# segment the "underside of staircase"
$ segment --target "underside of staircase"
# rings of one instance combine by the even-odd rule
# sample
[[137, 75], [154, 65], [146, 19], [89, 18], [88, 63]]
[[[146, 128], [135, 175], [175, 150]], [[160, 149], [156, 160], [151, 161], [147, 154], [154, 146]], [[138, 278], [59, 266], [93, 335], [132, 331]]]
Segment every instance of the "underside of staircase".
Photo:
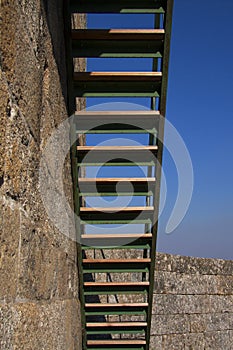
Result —
[[[109, 350], [116, 349], [149, 350], [154, 280], [155, 259], [158, 221], [163, 141], [168, 75], [168, 68], [173, 4], [171, 0], [72, 0], [65, 2], [65, 23], [68, 83], [69, 114], [73, 114], [72, 137], [76, 135], [97, 135], [99, 140], [116, 135], [147, 135], [147, 144], [135, 145], [112, 144], [108, 145], [90, 145], [78, 140], [73, 144], [71, 153], [74, 188], [74, 201], [77, 218], [76, 222], [80, 280], [80, 296], [82, 311], [83, 341], [83, 349], [93, 350], [102, 349]], [[148, 29], [83, 29], [72, 27], [72, 15], [89, 14], [137, 14], [141, 16], [149, 14], [154, 16], [154, 28]], [[81, 58], [149, 58], [153, 60], [153, 68], [151, 72], [75, 72], [74, 62]], [[92, 110], [76, 111], [76, 98], [88, 98], [91, 97], [108, 97], [111, 102], [116, 97], [151, 98], [151, 110]], [[97, 206], [88, 205], [88, 198], [129, 197], [142, 197], [144, 205], [136, 206]], [[107, 167], [112, 170], [111, 177], [89, 176], [91, 167]], [[128, 176], [127, 167], [146, 167], [146, 175], [140, 177]], [[140, 225], [143, 229], [139, 232], [128, 228], [132, 225]], [[116, 229], [121, 224], [121, 230]], [[87, 230], [92, 225], [92, 231]], [[100, 227], [104, 228], [102, 233]]]

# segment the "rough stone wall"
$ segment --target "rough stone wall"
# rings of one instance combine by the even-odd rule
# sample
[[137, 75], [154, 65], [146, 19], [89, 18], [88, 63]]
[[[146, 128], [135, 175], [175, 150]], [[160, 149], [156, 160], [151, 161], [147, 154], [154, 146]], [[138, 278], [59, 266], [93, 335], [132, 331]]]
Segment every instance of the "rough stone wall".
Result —
[[[63, 0], [0, 0], [1, 11], [0, 18], [1, 24], [0, 119], [1, 144], [0, 155], [0, 199], [1, 203], [0, 264], [0, 349], [5, 350], [16, 349], [29, 350], [68, 350], [81, 349], [80, 307], [78, 297], [77, 256], [75, 243], [60, 233], [47, 216], [40, 196], [38, 184], [38, 172], [41, 153], [49, 136], [57, 125], [67, 117], [66, 104], [66, 86], [65, 53], [63, 33]], [[72, 184], [69, 158], [64, 166], [64, 190], [69, 202], [72, 203]], [[67, 235], [74, 235], [71, 227]]]
[[215, 259], [208, 259], [174, 256], [159, 253], [157, 257], [157, 267], [155, 277], [155, 289], [152, 322], [151, 343], [150, 349], [153, 350], [190, 350], [233, 350], [233, 261], [227, 261]]

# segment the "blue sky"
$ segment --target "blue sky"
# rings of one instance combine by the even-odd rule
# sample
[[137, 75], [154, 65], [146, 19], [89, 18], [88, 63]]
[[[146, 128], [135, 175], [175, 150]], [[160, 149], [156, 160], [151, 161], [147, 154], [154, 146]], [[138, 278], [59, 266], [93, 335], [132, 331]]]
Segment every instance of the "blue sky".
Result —
[[[157, 250], [170, 253], [206, 257], [215, 257], [229, 259], [233, 259], [233, 216], [232, 209], [233, 187], [232, 183], [233, 173], [232, 151], [233, 119], [233, 29], [232, 21], [233, 5], [232, 0], [198, 0], [194, 1], [180, 0], [175, 0], [169, 78], [167, 109], [167, 118], [176, 128], [184, 140], [192, 158], [195, 180], [193, 198], [188, 212], [183, 221], [175, 231], [168, 236], [165, 232], [165, 228], [177, 195], [177, 176], [175, 167], [169, 153], [165, 151], [163, 165], [168, 188], [168, 197], [165, 209], [160, 220]], [[88, 28], [153, 28], [153, 17], [149, 15], [88, 15]], [[109, 70], [138, 71], [151, 71], [151, 59], [118, 59], [117, 66], [115, 59], [89, 59], [88, 64], [88, 70], [97, 71]], [[127, 101], [138, 103], [148, 107], [149, 103], [144, 99], [131, 99]], [[102, 99], [88, 99], [88, 105], [111, 101]], [[125, 101], [120, 98], [116, 101]]]

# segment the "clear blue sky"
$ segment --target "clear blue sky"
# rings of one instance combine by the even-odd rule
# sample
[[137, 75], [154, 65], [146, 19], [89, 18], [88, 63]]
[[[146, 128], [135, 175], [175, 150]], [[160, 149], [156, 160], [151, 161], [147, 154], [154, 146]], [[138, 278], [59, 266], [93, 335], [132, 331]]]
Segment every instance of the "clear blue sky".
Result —
[[[233, 259], [233, 184], [232, 140], [233, 132], [233, 27], [232, 23], [233, 1], [229, 0], [198, 0], [194, 1], [180, 0], [175, 0], [174, 10], [167, 107], [167, 118], [177, 129], [183, 138], [192, 158], [195, 178], [193, 198], [188, 213], [177, 229], [170, 235], [165, 234], [165, 227], [175, 201], [177, 190], [177, 176], [175, 168], [169, 154], [165, 151], [163, 164], [168, 186], [168, 198], [166, 206], [160, 221], [158, 244], [158, 250], [176, 254]], [[88, 15], [88, 28], [153, 28], [153, 17], [149, 15]], [[123, 59], [119, 60], [109, 59], [89, 59], [88, 64], [88, 71], [114, 71], [118, 70], [129, 71], [151, 71], [151, 59]], [[88, 105], [109, 101], [105, 99], [88, 99]], [[150, 106], [145, 99], [129, 100], [146, 106]]]

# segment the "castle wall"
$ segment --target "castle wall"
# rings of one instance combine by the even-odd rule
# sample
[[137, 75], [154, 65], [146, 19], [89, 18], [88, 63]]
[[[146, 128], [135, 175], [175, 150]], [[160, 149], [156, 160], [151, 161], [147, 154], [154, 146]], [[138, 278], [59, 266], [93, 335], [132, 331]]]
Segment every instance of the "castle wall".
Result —
[[[0, 4], [1, 8], [1, 24], [0, 121], [1, 142], [0, 159], [0, 199], [1, 203], [0, 270], [0, 349], [8, 350], [13, 349], [21, 350], [43, 349], [72, 350], [81, 348], [80, 304], [78, 298], [77, 256], [75, 243], [60, 232], [49, 219], [43, 205], [39, 190], [39, 167], [41, 154], [52, 131], [67, 117], [66, 104], [66, 72], [62, 0], [41, 1], [37, 0], [2, 0]], [[68, 201], [72, 204], [72, 184], [69, 156], [64, 166], [64, 190]], [[67, 227], [67, 236], [74, 235], [73, 227]], [[66, 139], [68, 143], [69, 134], [67, 129]]]
[[158, 253], [157, 258], [157, 264], [155, 276], [155, 286], [150, 350], [178, 350], [182, 349], [203, 350], [228, 350], [233, 349], [233, 261], [227, 261], [216, 259], [207, 259], [176, 256]]

